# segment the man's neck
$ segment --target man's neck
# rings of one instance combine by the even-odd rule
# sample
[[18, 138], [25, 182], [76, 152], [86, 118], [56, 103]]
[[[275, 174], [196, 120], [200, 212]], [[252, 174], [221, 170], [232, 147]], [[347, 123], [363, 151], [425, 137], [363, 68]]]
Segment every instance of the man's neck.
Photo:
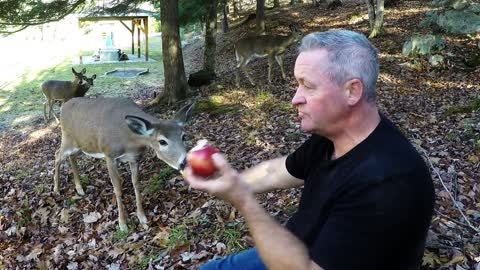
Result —
[[373, 132], [380, 122], [380, 116], [376, 106], [367, 105], [361, 108], [357, 111], [351, 114], [345, 121], [345, 123], [342, 127], [337, 136], [333, 136], [329, 138], [334, 143], [334, 151], [331, 158], [334, 159], [341, 157], [363, 141]]

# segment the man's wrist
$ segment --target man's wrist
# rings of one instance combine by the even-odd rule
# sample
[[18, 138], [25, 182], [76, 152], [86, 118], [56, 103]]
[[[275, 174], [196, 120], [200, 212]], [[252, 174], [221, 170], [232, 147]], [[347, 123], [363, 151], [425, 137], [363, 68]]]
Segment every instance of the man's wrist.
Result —
[[249, 193], [245, 196], [242, 196], [240, 197], [241, 199], [237, 201], [232, 203], [233, 205], [239, 212], [244, 213], [244, 211], [249, 211], [247, 210], [253, 206], [251, 205], [257, 204], [256, 198], [255, 197], [253, 193]]

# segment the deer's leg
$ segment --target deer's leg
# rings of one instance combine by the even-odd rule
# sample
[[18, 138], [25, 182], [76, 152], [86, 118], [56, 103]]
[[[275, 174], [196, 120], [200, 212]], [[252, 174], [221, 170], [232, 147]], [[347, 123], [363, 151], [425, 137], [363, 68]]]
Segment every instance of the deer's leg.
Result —
[[69, 157], [69, 161], [71, 165], [74, 179], [75, 187], [76, 190], [79, 195], [84, 196], [85, 194], [80, 182], [80, 176], [79, 178], [78, 168], [76, 160], [76, 155], [70, 155]]
[[58, 194], [59, 192], [59, 176], [60, 166], [71, 153], [71, 151], [69, 151], [69, 141], [67, 137], [63, 134], [62, 135], [62, 139], [60, 147], [57, 151], [55, 155], [55, 161], [54, 182], [54, 192]]
[[48, 100], [44, 102], [43, 105], [43, 109], [44, 119], [45, 123], [48, 123], [47, 115], [46, 113], [46, 109], [48, 101]]
[[237, 51], [235, 51], [237, 63], [236, 68], [236, 85], [239, 89], [240, 85], [240, 66], [241, 58], [238, 54]]
[[236, 66], [239, 68], [243, 71], [250, 82], [252, 86], [255, 86], [255, 84], [253, 80], [250, 76], [248, 72], [247, 71], [246, 66], [250, 60], [243, 58], [239, 64]]
[[57, 123], [61, 123], [60, 122], [54, 110], [53, 109], [54, 104], [55, 106], [55, 101], [53, 101], [51, 106], [51, 110], [54, 116], [54, 118], [55, 118]]
[[276, 55], [275, 58], [280, 68], [282, 74], [282, 78], [285, 80], [286, 80], [286, 76], [283, 66], [283, 59], [282, 55]]
[[272, 81], [271, 80], [271, 72], [273, 64], [273, 57], [269, 56], [268, 59], [268, 82], [270, 85]]
[[116, 198], [118, 210], [118, 212], [119, 218], [118, 216], [119, 226], [121, 231], [128, 231], [128, 228], [126, 224], [124, 207], [121, 199], [122, 195], [122, 188], [118, 171], [116, 161], [108, 157], [106, 157], [106, 161], [109, 174], [114, 190], [114, 191]]
[[139, 176], [138, 171], [138, 164], [135, 160], [135, 162], [129, 162], [131, 172], [131, 176], [132, 182], [134, 189], [136, 198], [137, 216], [141, 224], [146, 224], [147, 222], [147, 218], [146, 218], [142, 204], [142, 200], [141, 195], [140, 188], [138, 180]]

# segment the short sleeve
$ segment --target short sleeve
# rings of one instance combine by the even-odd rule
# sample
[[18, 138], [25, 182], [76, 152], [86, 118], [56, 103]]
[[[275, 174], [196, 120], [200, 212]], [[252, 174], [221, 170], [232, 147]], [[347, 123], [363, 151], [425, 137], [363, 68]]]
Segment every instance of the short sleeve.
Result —
[[305, 179], [308, 175], [311, 167], [315, 165], [318, 160], [324, 157], [328, 147], [329, 141], [324, 138], [317, 135], [313, 135], [305, 141], [298, 149], [287, 157], [286, 162], [286, 167], [288, 172], [293, 176], [300, 179]]

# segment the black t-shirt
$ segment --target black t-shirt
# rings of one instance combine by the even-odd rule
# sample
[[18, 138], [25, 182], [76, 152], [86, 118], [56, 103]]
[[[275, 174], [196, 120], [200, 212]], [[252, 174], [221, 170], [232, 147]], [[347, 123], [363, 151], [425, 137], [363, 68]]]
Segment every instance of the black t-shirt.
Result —
[[298, 210], [287, 223], [287, 228], [307, 245], [311, 259], [326, 270], [403, 270], [418, 269], [421, 264], [425, 241], [433, 210], [434, 200], [434, 189], [429, 171], [421, 157], [410, 143], [390, 121], [382, 116], [381, 122], [367, 138], [343, 156], [334, 160], [329, 159], [333, 152], [333, 143], [327, 139], [313, 134], [304, 144], [287, 158], [286, 167], [290, 174], [305, 181]]

